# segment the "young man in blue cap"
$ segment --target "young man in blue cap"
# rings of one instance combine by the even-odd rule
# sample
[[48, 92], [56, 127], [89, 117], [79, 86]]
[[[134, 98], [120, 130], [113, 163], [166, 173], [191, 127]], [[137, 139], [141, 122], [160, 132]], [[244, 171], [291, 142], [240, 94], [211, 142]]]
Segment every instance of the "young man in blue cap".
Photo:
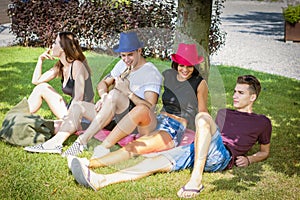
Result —
[[[141, 104], [154, 109], [158, 99], [162, 82], [162, 76], [155, 66], [151, 63], [146, 61], [142, 54], [143, 43], [138, 38], [136, 32], [128, 32], [126, 33], [121, 33], [119, 44], [113, 48], [114, 51], [120, 53], [121, 60], [117, 63], [110, 73], [102, 80], [100, 82], [97, 87], [98, 93], [101, 98], [95, 105], [91, 103], [83, 102], [73, 102], [72, 106], [70, 107], [68, 116], [66, 116], [58, 132], [53, 138], [42, 144], [30, 147], [26, 147], [25, 150], [32, 152], [49, 153], [62, 153], [62, 144], [69, 136], [78, 130], [80, 130], [80, 122], [83, 116], [84, 117], [92, 122], [86, 131], [81, 135], [77, 139], [62, 155], [65, 156], [80, 154], [85, 149], [88, 142], [96, 133], [110, 123], [114, 117], [117, 122], [131, 110], [136, 105]], [[109, 90], [113, 85], [114, 89]], [[120, 127], [123, 129], [127, 127]]]

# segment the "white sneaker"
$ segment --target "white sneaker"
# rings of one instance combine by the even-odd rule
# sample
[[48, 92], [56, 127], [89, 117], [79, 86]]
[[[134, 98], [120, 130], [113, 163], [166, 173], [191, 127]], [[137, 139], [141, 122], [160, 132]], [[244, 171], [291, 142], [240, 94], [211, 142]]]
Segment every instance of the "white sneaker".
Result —
[[[75, 158], [72, 160], [71, 169], [72, 173], [76, 181], [80, 184], [86, 187], [92, 188], [95, 191], [99, 190], [101, 185], [100, 184], [105, 178], [101, 175], [94, 172], [87, 167], [82, 164], [78, 159], [79, 158]], [[102, 176], [100, 179], [99, 176]]]
[[91, 158], [91, 159], [98, 158], [102, 157], [108, 154], [109, 152], [110, 154], [110, 149], [108, 149], [100, 145], [99, 145], [95, 147], [94, 150], [93, 154]]
[[25, 147], [24, 150], [29, 152], [40, 153], [48, 153], [61, 154], [62, 152], [62, 145], [58, 145], [53, 148], [49, 149], [44, 148], [42, 144], [37, 144], [39, 145]]
[[85, 145], [80, 144], [79, 142], [75, 141], [66, 151], [62, 153], [62, 157], [66, 157], [71, 155], [72, 156], [76, 156], [81, 153], [86, 149], [87, 149], [87, 146]]
[[89, 166], [89, 160], [86, 158], [81, 158], [74, 156], [71, 155], [67, 156], [67, 158], [68, 167], [71, 171], [71, 165], [74, 158], [78, 159], [81, 163], [87, 167]]

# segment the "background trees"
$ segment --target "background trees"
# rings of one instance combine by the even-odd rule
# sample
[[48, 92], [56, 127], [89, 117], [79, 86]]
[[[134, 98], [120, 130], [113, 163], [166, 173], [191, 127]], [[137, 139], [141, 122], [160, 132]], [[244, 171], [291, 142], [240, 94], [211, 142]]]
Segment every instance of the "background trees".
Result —
[[181, 33], [191, 38], [204, 47], [205, 51], [210, 54], [215, 52], [224, 42], [224, 38], [225, 34], [221, 32], [219, 28], [220, 22], [220, 16], [223, 0], [215, 0], [213, 5], [213, 0], [179, 0], [177, 5], [177, 0], [163, 0], [161, 1], [153, 0], [67, 0], [35, 1], [29, 0], [24, 1], [16, 0], [11, 0], [12, 6], [8, 9], [8, 13], [12, 20], [11, 30], [15, 35], [20, 45], [29, 46], [38, 46], [47, 47], [51, 45], [57, 32], [66, 30], [71, 31], [77, 34], [81, 41], [81, 45], [88, 49], [100, 50], [106, 53], [112, 53], [111, 49], [118, 41], [118, 33], [134, 29], [138, 31], [142, 39], [146, 44], [145, 55], [153, 57], [168, 58], [171, 52], [175, 37], [177, 33]]

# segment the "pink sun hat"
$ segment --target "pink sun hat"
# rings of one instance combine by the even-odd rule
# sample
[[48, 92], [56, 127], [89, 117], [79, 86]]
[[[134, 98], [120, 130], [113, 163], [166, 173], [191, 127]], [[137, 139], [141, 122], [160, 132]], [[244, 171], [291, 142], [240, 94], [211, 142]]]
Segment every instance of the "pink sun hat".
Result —
[[176, 54], [172, 54], [171, 56], [173, 61], [179, 64], [187, 66], [194, 66], [201, 63], [205, 59], [201, 56], [198, 56], [197, 48], [195, 44], [190, 44], [180, 43], [177, 50]]

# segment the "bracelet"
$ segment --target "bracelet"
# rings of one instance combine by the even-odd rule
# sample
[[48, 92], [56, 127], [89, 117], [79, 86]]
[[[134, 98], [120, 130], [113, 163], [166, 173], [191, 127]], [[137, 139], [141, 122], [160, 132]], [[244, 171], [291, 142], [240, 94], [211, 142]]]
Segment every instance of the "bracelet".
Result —
[[251, 164], [249, 159], [248, 156], [245, 156], [248, 162], [248, 166]]

